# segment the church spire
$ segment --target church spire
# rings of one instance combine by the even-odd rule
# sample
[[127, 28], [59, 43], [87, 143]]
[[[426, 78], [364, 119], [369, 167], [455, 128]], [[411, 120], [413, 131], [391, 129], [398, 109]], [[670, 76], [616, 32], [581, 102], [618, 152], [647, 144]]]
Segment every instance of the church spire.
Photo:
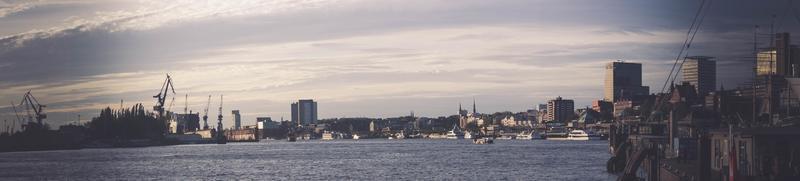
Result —
[[476, 107], [475, 99], [473, 96], [473, 114], [477, 114]]

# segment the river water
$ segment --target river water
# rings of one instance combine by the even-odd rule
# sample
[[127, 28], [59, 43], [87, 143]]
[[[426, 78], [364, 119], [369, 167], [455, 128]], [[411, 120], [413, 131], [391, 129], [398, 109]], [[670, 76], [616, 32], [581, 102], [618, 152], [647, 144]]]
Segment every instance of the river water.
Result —
[[376, 139], [363, 139], [359, 140], [309, 141], [288, 142], [282, 141], [270, 141], [255, 143], [231, 143], [224, 145], [184, 145], [137, 148], [92, 149], [27, 152], [0, 153], [0, 180], [54, 179], [59, 180], [224, 180], [239, 179], [268, 180], [614, 180], [615, 176], [605, 173], [605, 163], [609, 156], [606, 141], [497, 140], [495, 145], [475, 145], [469, 140], [441, 140], [419, 139], [394, 140]]

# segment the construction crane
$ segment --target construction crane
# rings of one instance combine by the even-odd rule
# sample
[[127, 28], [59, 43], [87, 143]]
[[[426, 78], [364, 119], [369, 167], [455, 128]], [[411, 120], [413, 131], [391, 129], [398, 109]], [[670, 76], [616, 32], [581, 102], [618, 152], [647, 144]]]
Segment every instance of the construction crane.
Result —
[[38, 124], [43, 126], [43, 124], [42, 120], [47, 118], [46, 114], [44, 113], [44, 109], [46, 106], [39, 103], [37, 99], [31, 94], [31, 91], [28, 91], [24, 96], [22, 100], [19, 105], [19, 106], [23, 106], [26, 110], [28, 118], [28, 122], [33, 122], [34, 118]]
[[203, 121], [204, 121], [204, 125], [203, 129], [206, 130], [210, 129], [209, 128], [207, 118], [208, 120], [208, 110], [210, 105], [211, 97], [213, 96], [209, 95], [208, 100], [208, 101], [204, 110]]
[[[163, 117], [164, 113], [164, 106], [167, 95], [171, 89], [171, 93], [175, 94], [174, 86], [173, 85], [172, 80], [169, 74], [167, 74], [167, 76], [163, 84], [162, 83], [162, 87], [157, 95], [156, 95], [152, 97], [157, 99], [156, 107], [154, 105], [153, 110], [157, 112], [159, 117]], [[173, 98], [173, 103], [174, 101], [174, 96]]]

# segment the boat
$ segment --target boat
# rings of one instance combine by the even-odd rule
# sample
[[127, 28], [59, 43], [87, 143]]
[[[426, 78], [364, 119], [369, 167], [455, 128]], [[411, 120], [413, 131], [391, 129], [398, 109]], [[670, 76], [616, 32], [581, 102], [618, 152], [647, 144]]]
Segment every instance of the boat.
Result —
[[549, 140], [569, 140], [569, 134], [570, 133], [566, 132], [566, 129], [562, 127], [552, 127], [545, 135], [546, 139]]
[[474, 134], [468, 131], [465, 131], [464, 134], [464, 139], [473, 139], [473, 138], [477, 136], [473, 135]]
[[458, 127], [454, 125], [453, 129], [449, 131], [446, 135], [446, 138], [449, 139], [464, 139], [464, 134], [462, 134]]
[[325, 140], [333, 140], [334, 138], [334, 137], [333, 133], [332, 133], [328, 131], [324, 131], [323, 135], [322, 133], [322, 138], [320, 139]]
[[582, 130], [574, 130], [570, 132], [569, 131], [568, 138], [566, 139], [571, 140], [583, 141], [594, 140], [599, 140], [602, 138], [598, 135], [594, 134], [589, 134], [586, 132]]
[[495, 140], [491, 139], [487, 138], [488, 137], [485, 137], [481, 138], [477, 138], [473, 139], [473, 143], [476, 144], [492, 144], [494, 143], [493, 141]]
[[394, 137], [396, 139], [405, 139], [406, 135], [405, 137], [404, 131], [401, 130], [400, 132], [395, 134]]
[[536, 136], [539, 135], [532, 131], [531, 132], [523, 131], [524, 132], [520, 132], [516, 137], [516, 139], [521, 140], [530, 140], [535, 139]]
[[360, 137], [358, 134], [353, 134], [352, 137], [353, 140], [357, 140], [361, 138]]

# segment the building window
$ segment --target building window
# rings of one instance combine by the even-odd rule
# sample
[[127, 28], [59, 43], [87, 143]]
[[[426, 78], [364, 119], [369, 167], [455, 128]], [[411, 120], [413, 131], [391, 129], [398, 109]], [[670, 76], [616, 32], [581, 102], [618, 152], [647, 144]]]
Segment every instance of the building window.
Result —
[[739, 141], [738, 148], [739, 148], [738, 153], [738, 159], [737, 157], [738, 163], [738, 169], [739, 173], [743, 175], [748, 175], [748, 170], [747, 151], [747, 145], [745, 141]]

